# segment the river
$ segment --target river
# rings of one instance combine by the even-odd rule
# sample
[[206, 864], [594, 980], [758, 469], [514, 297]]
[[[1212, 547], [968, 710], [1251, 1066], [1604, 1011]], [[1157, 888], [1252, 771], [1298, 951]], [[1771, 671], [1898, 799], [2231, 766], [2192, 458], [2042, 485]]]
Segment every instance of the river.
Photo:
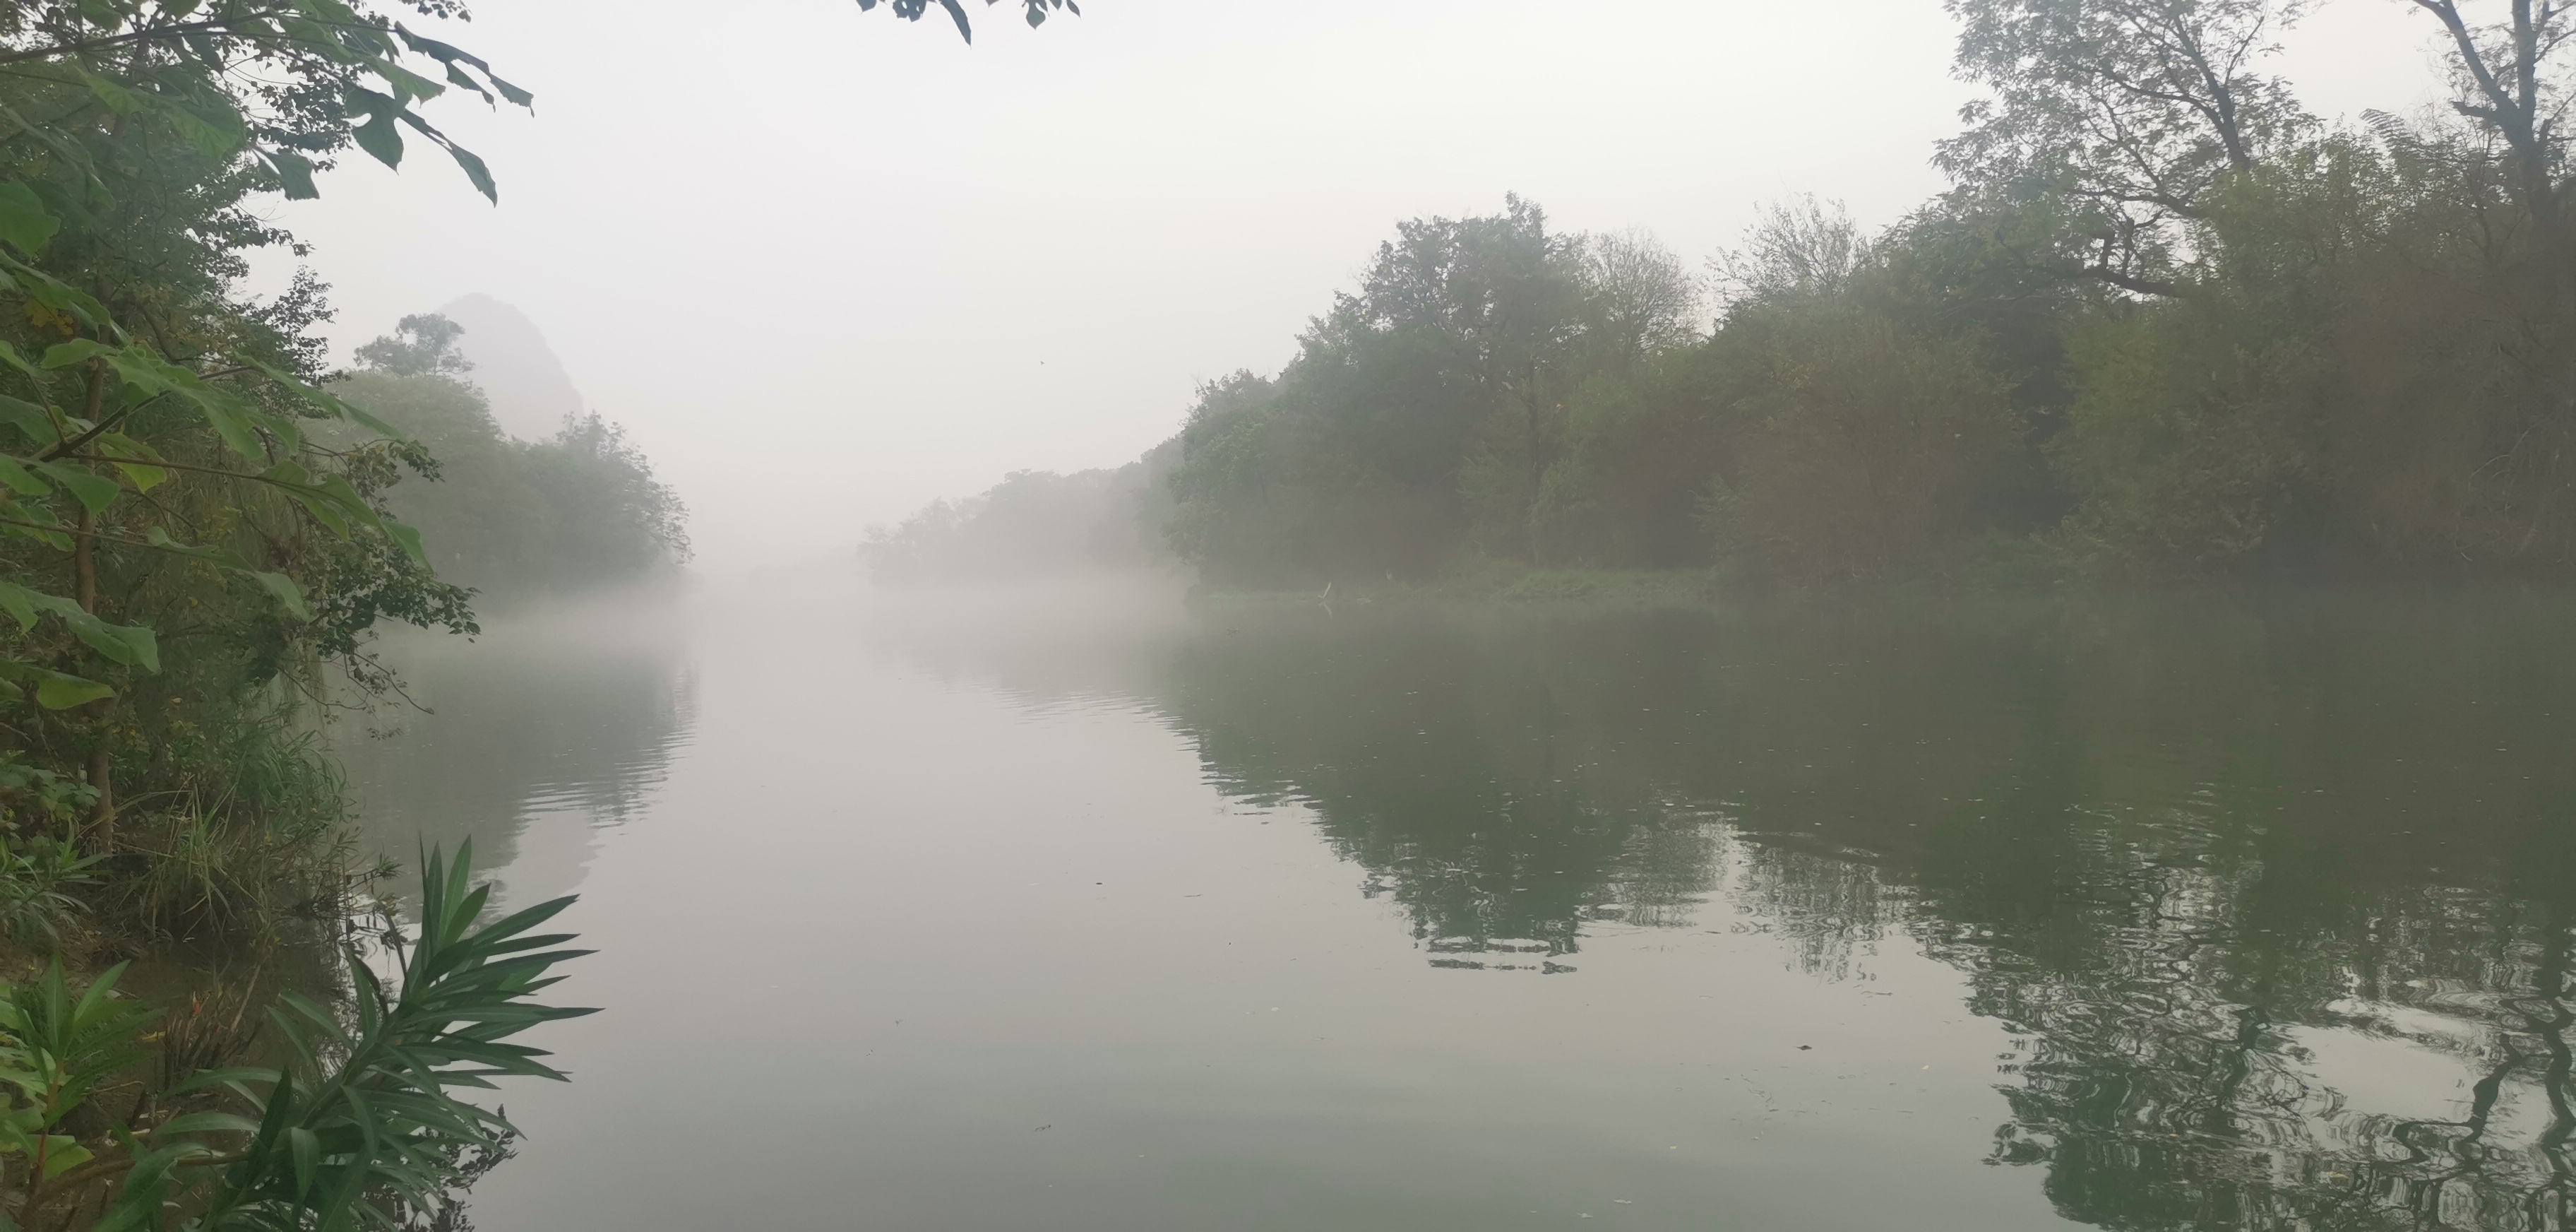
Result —
[[470, 1201], [483, 1232], [670, 1229], [1530, 1229], [2563, 1228], [2576, 1201], [2569, 958], [2576, 916], [2576, 601], [2543, 593], [2336, 593], [1782, 602], [1710, 612], [1041, 600], [891, 607], [856, 593], [809, 590], [554, 613], [465, 641], [393, 643], [424, 706], [338, 737], [375, 846], [398, 856], [467, 837], [510, 903], [579, 893], [567, 920], [590, 947], [558, 998], [607, 1010], [541, 1032], [575, 1080], [504, 1093], [527, 1139]]

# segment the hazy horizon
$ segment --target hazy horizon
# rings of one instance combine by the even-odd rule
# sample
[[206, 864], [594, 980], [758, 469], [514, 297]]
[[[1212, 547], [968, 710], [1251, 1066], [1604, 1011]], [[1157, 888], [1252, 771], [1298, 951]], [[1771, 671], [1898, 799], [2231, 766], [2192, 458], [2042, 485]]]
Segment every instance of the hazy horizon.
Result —
[[[834, 553], [934, 498], [971, 495], [1013, 471], [1119, 466], [1177, 429], [1196, 382], [1245, 368], [1269, 373], [1401, 218], [1491, 212], [1512, 191], [1542, 203], [1562, 230], [1649, 229], [1695, 266], [1736, 239], [1760, 203], [1803, 193], [1844, 201], [1865, 226], [1884, 226], [1944, 186], [1928, 157], [1972, 92], [1949, 75], [1955, 24], [1933, 0], [1799, 11], [1664, 3], [1617, 22], [1568, 20], [1562, 7], [1438, 0], [1401, 9], [1337, 2], [1283, 9], [1108, 0], [1030, 31], [1010, 7], [982, 9], [971, 49], [942, 21], [908, 25], [823, 0], [758, 0], [760, 19], [707, 25], [658, 2], [625, 7], [634, 19], [604, 28], [573, 6], [494, 6], [447, 34], [538, 95], [536, 117], [445, 98], [429, 114], [492, 164], [502, 189], [494, 209], [430, 150], [402, 175], [347, 157], [318, 200], [270, 210], [315, 247], [309, 258], [267, 253], [252, 286], [271, 288], [302, 263], [334, 285], [336, 354], [391, 329], [396, 318], [481, 294], [521, 311], [542, 331], [588, 404], [625, 426], [689, 503], [702, 567], [724, 572]], [[2393, 0], [2337, 0], [2290, 34], [2281, 66], [2323, 118], [2425, 106], [2440, 83], [2426, 50], [2432, 29]]]

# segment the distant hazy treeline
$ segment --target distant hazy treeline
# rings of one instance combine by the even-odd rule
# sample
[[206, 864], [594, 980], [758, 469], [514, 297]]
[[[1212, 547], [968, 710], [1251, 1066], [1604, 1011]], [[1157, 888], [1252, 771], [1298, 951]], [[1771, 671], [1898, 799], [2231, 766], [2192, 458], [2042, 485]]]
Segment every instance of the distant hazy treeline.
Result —
[[860, 550], [861, 561], [877, 582], [902, 585], [1045, 578], [1073, 573], [1131, 570], [1169, 561], [1162, 531], [1170, 516], [1169, 476], [1180, 449], [1171, 441], [1124, 467], [1063, 474], [1017, 471], [983, 494], [954, 501], [935, 501], [896, 526], [871, 528]]
[[360, 369], [333, 386], [340, 396], [415, 436], [437, 462], [434, 479], [407, 476], [387, 491], [388, 506], [419, 530], [438, 575], [501, 604], [646, 579], [688, 559], [685, 507], [618, 427], [592, 412], [567, 416], [556, 433], [525, 442], [504, 434], [456, 344], [463, 331], [441, 316], [405, 317], [400, 333], [359, 348]]
[[2247, 0], [2198, 3], [1957, 0], [1960, 74], [1993, 90], [1937, 155], [1956, 187], [1877, 234], [1814, 200], [1780, 205], [1703, 276], [1647, 236], [1566, 234], [1519, 198], [1495, 216], [1407, 221], [1274, 376], [1241, 373], [1206, 385], [1182, 432], [1154, 534], [1213, 583], [1259, 586], [1434, 575], [1491, 561], [1594, 567], [1720, 567], [1801, 581], [2028, 567], [2207, 573], [2309, 568], [2565, 573], [2576, 559], [2576, 242], [2561, 144], [2548, 131], [2564, 15], [2517, 13], [2490, 30], [2431, 3], [2461, 91], [2453, 109], [2339, 129], [2312, 118], [2261, 62], [2292, 6]]

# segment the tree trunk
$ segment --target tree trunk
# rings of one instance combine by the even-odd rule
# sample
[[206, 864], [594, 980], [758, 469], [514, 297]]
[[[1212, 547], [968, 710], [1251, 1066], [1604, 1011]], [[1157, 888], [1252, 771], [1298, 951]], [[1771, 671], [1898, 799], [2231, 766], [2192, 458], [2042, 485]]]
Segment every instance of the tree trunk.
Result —
[[[111, 698], [95, 702], [98, 729], [89, 759], [88, 782], [97, 793], [89, 830], [90, 845], [99, 853], [113, 852], [116, 841], [116, 813], [113, 778], [115, 700]], [[73, 556], [75, 599], [83, 611], [95, 614], [98, 606], [98, 585], [95, 558], [96, 516], [84, 508], [76, 524]], [[103, 409], [107, 370], [100, 361], [92, 360], [84, 404], [85, 417], [95, 424]]]

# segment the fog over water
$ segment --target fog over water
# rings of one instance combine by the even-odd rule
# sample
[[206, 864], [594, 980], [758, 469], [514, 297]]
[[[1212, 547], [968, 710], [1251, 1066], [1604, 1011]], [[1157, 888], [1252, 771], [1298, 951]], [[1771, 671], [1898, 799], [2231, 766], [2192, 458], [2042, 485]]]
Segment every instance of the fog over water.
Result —
[[1877, 1232], [2576, 1232], [2576, 145], [2576, 0], [1018, 0], [10, 0], [0, 24], [0, 665], [1, 1230], [676, 1232], [769, 1227], [951, 1232]]
[[[477, 1187], [480, 1227], [702, 1228], [739, 1222], [939, 1228], [1189, 1229], [1708, 1228], [1714, 1212], [1761, 1229], [2543, 1228], [2561, 1207], [2571, 1119], [2563, 981], [2576, 882], [2571, 795], [2564, 597], [2353, 592], [2127, 601], [2009, 599], [1639, 611], [1177, 603], [1139, 587], [870, 601], [850, 587], [806, 585], [502, 625], [484, 645], [394, 643], [431, 715], [344, 747], [372, 841], [395, 853], [469, 834], [509, 905], [578, 891], [566, 923], [596, 947], [559, 992], [607, 1012], [542, 1030], [575, 1081], [510, 1089], [522, 1156]], [[726, 1128], [671, 1168], [666, 1117], [677, 1106]], [[799, 612], [794, 639], [740, 635], [774, 610]]]
[[[342, 353], [396, 321], [479, 292], [526, 313], [590, 403], [626, 425], [692, 506], [702, 568], [718, 571], [809, 559], [933, 499], [981, 491], [1010, 470], [1118, 466], [1174, 431], [1196, 381], [1285, 362], [1294, 336], [1404, 217], [1492, 212], [1511, 191], [1543, 203], [1563, 229], [1650, 228], [1693, 263], [1736, 241], [1758, 203], [1807, 192], [1845, 201], [1866, 225], [1885, 225], [1943, 186], [1928, 157], [1971, 92], [1948, 75], [1954, 24], [1933, 0], [1812, 6], [1658, 0], [1609, 13], [1517, 0], [1269, 4], [1114, 0], [1029, 31], [1009, 5], [982, 11], [971, 49], [942, 22], [902, 25], [839, 0], [740, 0], [713, 21], [699, 5], [554, 2], [481, 4], [473, 23], [444, 32], [538, 94], [536, 116], [441, 99], [432, 115], [493, 165], [503, 198], [490, 207], [430, 151], [397, 175], [359, 156], [325, 179], [321, 201], [271, 207], [315, 251], [306, 261], [336, 287]], [[2439, 82], [2424, 49], [2433, 27], [2396, 0], [2336, 0], [2291, 33], [2283, 62], [2311, 110], [2330, 118], [2423, 104]], [[298, 259], [271, 253], [254, 281], [279, 286]]]
[[[2026, 288], [1976, 292], [2031, 351], [1984, 355], [1985, 317], [1923, 341], [1872, 317], [1858, 261], [1773, 289], [1775, 315], [1699, 340], [1714, 305], [1653, 245], [1550, 238], [1644, 227], [1697, 273], [1770, 203], [1807, 192], [1850, 209], [1772, 217], [1845, 258], [1945, 186], [1929, 155], [1961, 125], [1952, 18], [1936, 0], [1798, 6], [1656, 1], [1612, 10], [1498, 0], [1269, 4], [1107, 0], [1028, 30], [1012, 5], [980, 10], [976, 44], [834, 0], [489, 5], [452, 37], [539, 94], [536, 117], [439, 106], [501, 177], [498, 210], [430, 164], [396, 175], [351, 158], [317, 202], [281, 208], [338, 294], [340, 347], [450, 305], [505, 432], [527, 440], [583, 405], [621, 423], [692, 510], [696, 584], [493, 607], [479, 637], [385, 636], [412, 701], [333, 728], [369, 849], [394, 858], [468, 838], [506, 906], [573, 892], [584, 946], [562, 998], [607, 1011], [542, 1030], [576, 1082], [508, 1092], [522, 1153], [472, 1196], [488, 1228], [1653, 1229], [2544, 1229], [2576, 1221], [2576, 778], [2570, 596], [2544, 588], [2559, 463], [2453, 468], [2402, 432], [2264, 462], [2254, 411], [2356, 424], [2518, 423], [2466, 396], [2503, 335], [2442, 333], [2435, 364], [2380, 380], [2372, 331], [2329, 322], [2269, 349], [2240, 341], [2277, 302], [2205, 321], [2107, 293], [2053, 319]], [[2432, 105], [2431, 26], [2398, 0], [2335, 0], [2286, 36], [2278, 65], [2327, 125]], [[2363, 460], [2426, 460], [2353, 485], [2366, 498], [2506, 486], [2450, 522], [2398, 499], [2301, 497], [2376, 534], [2394, 508], [2380, 584], [2328, 590], [2266, 494]], [[2243, 555], [2245, 586], [2124, 590], [2107, 539], [2122, 526]], [[2213, 444], [2135, 482], [2084, 462], [2063, 372], [2089, 390], [2172, 392], [2083, 412], [2139, 437]], [[2240, 406], [2189, 384], [2257, 352], [2424, 398], [2378, 408], [2345, 385]], [[1168, 442], [1206, 380], [1279, 366], [1361, 275], [1436, 329], [1360, 298], [1298, 379], [1210, 386], [1191, 457]], [[2277, 301], [2435, 310], [2394, 258]], [[2169, 316], [2200, 330], [2125, 368], [2090, 340]], [[2028, 258], [1978, 218], [1924, 260]], [[2378, 190], [2461, 236], [2446, 180]], [[2484, 544], [2485, 582], [2396, 570]], [[1478, 216], [1378, 263], [1400, 219]], [[675, 1155], [673, 1110], [717, 1133]], [[1762, 550], [1821, 542], [1802, 575]], [[2321, 246], [2286, 207], [2283, 250]]]

